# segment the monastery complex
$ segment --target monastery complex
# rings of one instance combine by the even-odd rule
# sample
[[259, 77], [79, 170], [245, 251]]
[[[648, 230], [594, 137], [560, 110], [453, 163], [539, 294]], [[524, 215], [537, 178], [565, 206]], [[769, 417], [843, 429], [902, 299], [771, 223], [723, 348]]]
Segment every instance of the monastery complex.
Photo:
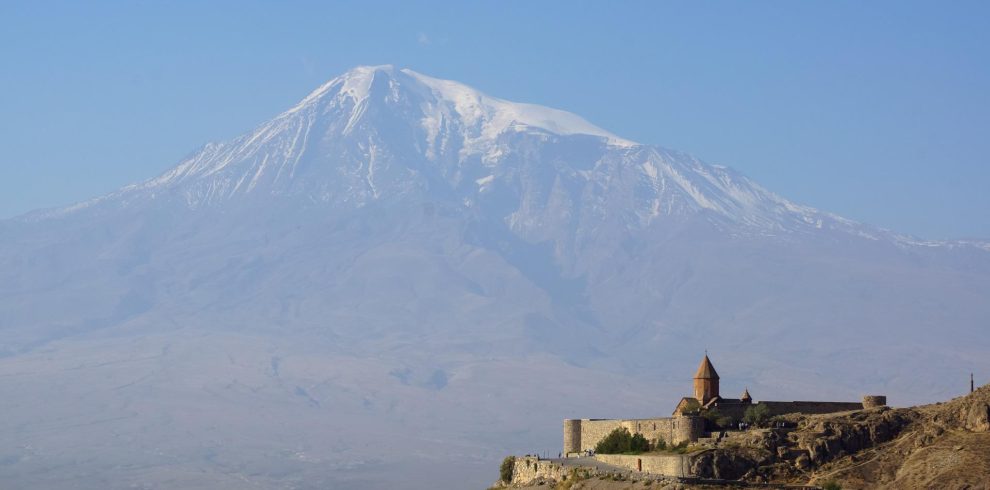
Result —
[[748, 408], [756, 406], [765, 407], [765, 413], [770, 416], [792, 413], [821, 414], [873, 408], [886, 405], [886, 396], [864, 396], [862, 402], [810, 401], [762, 401], [754, 403], [747, 388], [739, 398], [723, 398], [719, 391], [719, 376], [706, 353], [693, 378], [694, 396], [682, 398], [675, 408], [671, 417], [640, 419], [565, 419], [563, 423], [563, 453], [568, 456], [579, 456], [593, 450], [599, 441], [616, 429], [624, 427], [632, 434], [640, 434], [650, 441], [662, 440], [667, 444], [675, 445], [684, 442], [696, 442], [700, 439], [708, 437], [705, 414], [714, 412], [735, 422], [741, 421]]

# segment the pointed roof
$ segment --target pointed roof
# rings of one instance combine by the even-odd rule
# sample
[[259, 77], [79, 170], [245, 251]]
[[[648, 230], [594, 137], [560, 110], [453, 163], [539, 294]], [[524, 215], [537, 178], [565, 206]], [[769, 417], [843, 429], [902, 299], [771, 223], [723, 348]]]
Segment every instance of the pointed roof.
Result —
[[706, 353], [694, 377], [696, 379], [719, 379], [719, 377]]
[[740, 400], [752, 400], [751, 396], [748, 391], [748, 387], [746, 388], [745, 388], [743, 393], [741, 397], [740, 396]]

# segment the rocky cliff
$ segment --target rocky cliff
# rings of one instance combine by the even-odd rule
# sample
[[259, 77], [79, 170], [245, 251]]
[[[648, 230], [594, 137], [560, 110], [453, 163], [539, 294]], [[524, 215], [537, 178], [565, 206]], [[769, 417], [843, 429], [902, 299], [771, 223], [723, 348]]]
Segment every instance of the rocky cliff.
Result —
[[839, 483], [844, 489], [971, 488], [988, 488], [990, 478], [990, 386], [984, 386], [973, 393], [944, 403], [908, 408], [881, 408], [827, 415], [793, 415], [786, 419], [797, 428], [759, 430], [726, 439], [719, 447], [699, 454], [693, 461], [693, 471], [698, 477], [819, 485], [832, 481]]

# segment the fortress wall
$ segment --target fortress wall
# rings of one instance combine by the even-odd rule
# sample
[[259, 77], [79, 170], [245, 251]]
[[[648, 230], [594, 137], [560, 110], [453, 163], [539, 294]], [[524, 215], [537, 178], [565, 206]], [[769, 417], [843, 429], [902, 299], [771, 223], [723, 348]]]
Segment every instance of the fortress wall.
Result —
[[729, 417], [737, 421], [741, 421], [747, 408], [753, 405], [751, 404], [720, 404], [716, 407], [723, 416]]
[[581, 450], [582, 420], [565, 419], [563, 423], [563, 453], [580, 452]]
[[[580, 468], [563, 466], [561, 463], [530, 456], [516, 457], [513, 469], [512, 485], [543, 485], [548, 480], [559, 482], [572, 478], [576, 470], [589, 476], [603, 476], [627, 473], [619, 470], [585, 466]], [[636, 456], [614, 455], [602, 455], [596, 456], [597, 460], [632, 472], [641, 471], [654, 475], [654, 479], [665, 480], [657, 477], [690, 477], [691, 460], [692, 456], [675, 454], [665, 455], [648, 454]], [[668, 482], [675, 483], [674, 479]]]
[[512, 483], [517, 484], [525, 484], [531, 482], [537, 478], [552, 479], [556, 481], [562, 481], [565, 474], [564, 468], [561, 464], [546, 460], [541, 460], [536, 457], [516, 457], [513, 469]]
[[633, 434], [642, 434], [648, 441], [653, 441], [657, 439], [662, 439], [669, 442], [673, 436], [673, 424], [671, 418], [656, 418], [654, 419], [642, 419], [624, 420], [623, 425]]
[[863, 404], [859, 402], [829, 402], [807, 401], [779, 402], [773, 401], [762, 401], [757, 404], [762, 404], [767, 406], [771, 416], [792, 413], [817, 414], [822, 414], [863, 409]]
[[[646, 419], [583, 419], [579, 421], [564, 420], [564, 453], [593, 450], [600, 441], [617, 428], [623, 427], [633, 434], [641, 434], [650, 442], [661, 439], [670, 444], [675, 444], [685, 441], [695, 441], [704, 434], [704, 423], [702, 419], [695, 417], [665, 417]], [[576, 430], [578, 426], [580, 433], [578, 437], [568, 431]], [[575, 439], [579, 440], [576, 445]]]
[[584, 451], [593, 450], [597, 443], [614, 430], [622, 426], [623, 421], [612, 419], [583, 419], [581, 422], [580, 451]]
[[690, 460], [691, 456], [675, 454], [665, 455], [646, 454], [640, 455], [606, 455], [595, 455], [595, 459], [603, 463], [628, 469], [634, 471], [640, 471], [657, 475], [680, 477], [688, 477], [692, 476], [690, 469]]
[[[719, 412], [723, 415], [738, 421], [742, 420], [747, 409], [753, 406], [762, 405], [767, 406], [769, 414], [773, 416], [791, 413], [818, 414], [823, 414], [863, 409], [866, 405], [866, 400], [862, 403], [848, 402], [795, 401], [791, 402], [773, 401], [764, 401], [752, 404], [728, 403], [715, 405]], [[871, 397], [869, 402], [875, 404], [886, 402], [881, 396]]]
[[705, 420], [700, 417], [678, 417], [673, 419], [674, 430], [674, 434], [672, 439], [665, 441], [671, 444], [677, 444], [685, 441], [690, 442], [695, 442], [700, 438], [706, 436], [705, 425]]
[[887, 402], [886, 400], [886, 396], [882, 395], [867, 395], [863, 397], [863, 408], [876, 408], [886, 406]]

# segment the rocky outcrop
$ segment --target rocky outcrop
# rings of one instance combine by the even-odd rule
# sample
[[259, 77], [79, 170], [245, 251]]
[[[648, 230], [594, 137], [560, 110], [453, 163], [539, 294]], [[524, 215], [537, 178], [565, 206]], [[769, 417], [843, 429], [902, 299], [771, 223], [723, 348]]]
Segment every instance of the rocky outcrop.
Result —
[[692, 474], [701, 478], [707, 478], [733, 480], [756, 477], [757, 469], [773, 462], [773, 455], [769, 451], [747, 448], [746, 450], [732, 449], [734, 450], [718, 449], [704, 452], [692, 458], [691, 469]]
[[[990, 431], [990, 386], [984, 386], [973, 393], [944, 403], [890, 411], [883, 414], [882, 423], [875, 425], [880, 430], [892, 430], [898, 433], [889, 439], [879, 432], [874, 444], [865, 443], [861, 450], [834, 457], [831, 462], [815, 469], [815, 476], [819, 482], [826, 478], [840, 481], [845, 489], [951, 488], [985, 488], [990, 476]], [[861, 437], [851, 437], [852, 443], [846, 450], [854, 448], [866, 439]]]
[[974, 401], [970, 406], [966, 413], [965, 420], [965, 428], [970, 431], [977, 432], [986, 432], [990, 431], [990, 405], [981, 401]]
[[793, 434], [797, 447], [806, 452], [811, 463], [818, 465], [877, 445], [891, 440], [901, 433], [915, 418], [909, 410], [883, 408], [861, 411], [845, 416], [810, 419], [804, 429]]
[[744, 480], [754, 482], [769, 481], [802, 484], [838, 480], [846, 489], [893, 488], [955, 488], [973, 482], [990, 481], [990, 463], [985, 456], [990, 448], [990, 385], [969, 395], [943, 403], [911, 408], [894, 409], [885, 407], [828, 415], [792, 415], [786, 417], [793, 429], [766, 429], [733, 434], [716, 449], [699, 454], [692, 461], [692, 472], [699, 477]]

